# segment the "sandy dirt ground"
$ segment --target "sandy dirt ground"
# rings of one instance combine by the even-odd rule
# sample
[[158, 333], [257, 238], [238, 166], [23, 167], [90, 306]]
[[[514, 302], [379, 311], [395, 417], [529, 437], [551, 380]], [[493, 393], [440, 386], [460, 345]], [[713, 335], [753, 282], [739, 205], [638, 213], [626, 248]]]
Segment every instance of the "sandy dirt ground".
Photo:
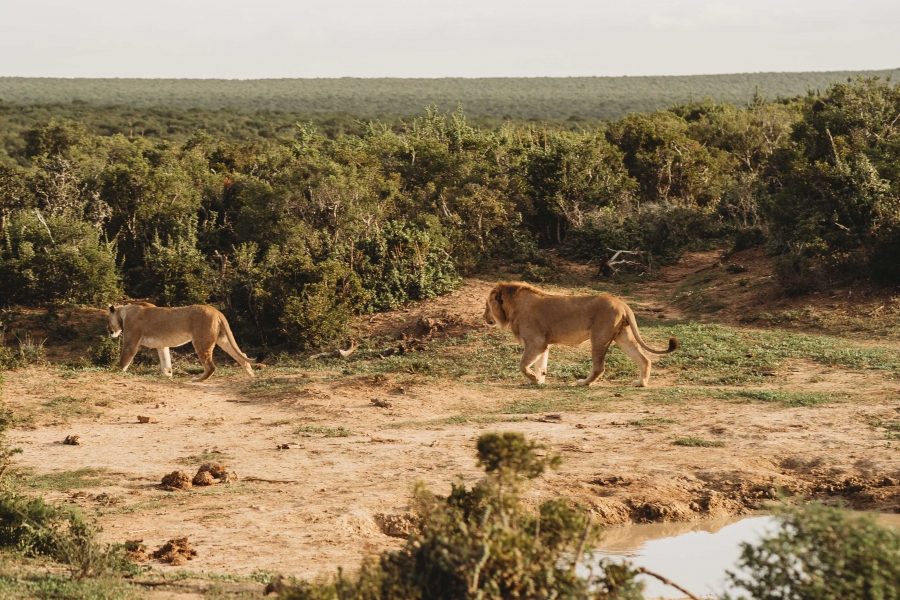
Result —
[[[603, 381], [584, 394], [556, 378], [541, 390], [518, 381], [483, 382], [397, 374], [343, 374], [337, 359], [316, 371], [263, 369], [253, 382], [221, 357], [219, 372], [206, 384], [193, 384], [183, 371], [168, 381], [147, 368], [134, 374], [36, 367], [6, 373], [5, 400], [18, 415], [30, 415], [11, 432], [11, 442], [23, 449], [15, 464], [40, 482], [50, 475], [79, 472], [90, 484], [35, 486], [47, 500], [78, 503], [97, 518], [108, 541], [142, 540], [151, 550], [174, 538], [187, 536], [199, 555], [182, 567], [152, 563], [154, 571], [186, 569], [197, 572], [248, 575], [256, 571], [280, 572], [311, 578], [333, 574], [339, 565], [353, 570], [362, 558], [400, 545], [402, 530], [391, 524], [408, 512], [415, 482], [445, 494], [453, 481], [475, 482], [480, 475], [474, 460], [474, 440], [485, 431], [518, 430], [564, 456], [562, 468], [539, 479], [527, 492], [530, 503], [563, 495], [590, 508], [599, 520], [611, 525], [634, 522], [693, 521], [747, 513], [783, 491], [888, 512], [900, 510], [900, 466], [898, 450], [872, 422], [895, 420], [900, 410], [900, 384], [885, 371], [852, 371], [797, 359], [786, 366], [776, 382], [780, 388], [804, 391], [841, 390], [853, 399], [838, 403], [790, 408], [754, 403], [730, 403], [690, 392], [692, 386], [678, 385], [689, 401], [662, 403], [652, 391], [674, 388], [676, 373], [655, 369], [649, 391]], [[492, 280], [470, 278], [458, 292], [402, 310], [359, 319], [356, 336], [366, 339], [389, 339], [423, 325], [423, 318], [444, 319], [441, 335], [456, 336], [482, 331], [481, 314]], [[694, 253], [650, 282], [629, 284], [629, 300], [641, 319], [692, 319], [692, 304], [678, 299], [679, 285], [720, 260], [715, 253]], [[192, 478], [202, 462], [225, 464], [232, 481], [178, 492], [160, 489], [161, 477], [179, 469]], [[513, 399], [572, 398], [597, 400], [590, 410], [549, 410], [530, 414], [497, 412]], [[90, 399], [81, 415], [46, 408], [64, 404], [59, 398]], [[720, 319], [738, 325], [751, 306], [726, 307]], [[713, 441], [713, 447], [677, 446], [671, 441], [685, 436]], [[80, 446], [61, 444], [67, 435], [80, 435]], [[373, 406], [372, 398], [388, 401], [390, 407]], [[137, 415], [152, 417], [153, 423], [138, 423]], [[591, 269], [573, 275], [590, 279]]]

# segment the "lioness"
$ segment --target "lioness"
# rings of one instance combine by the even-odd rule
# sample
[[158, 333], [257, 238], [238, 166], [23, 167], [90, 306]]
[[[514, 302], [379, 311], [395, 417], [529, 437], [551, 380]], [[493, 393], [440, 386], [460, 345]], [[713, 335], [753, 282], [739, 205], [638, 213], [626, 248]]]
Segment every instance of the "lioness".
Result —
[[[550, 344], [578, 345], [590, 339], [592, 348], [593, 370], [587, 378], [575, 381], [578, 386], [590, 386], [604, 373], [605, 354], [614, 340], [639, 368], [640, 378], [632, 384], [643, 388], [648, 385], [651, 363], [641, 349], [656, 354], [667, 354], [677, 349], [678, 341], [670, 337], [668, 350], [656, 350], [649, 347], [641, 339], [633, 312], [622, 300], [608, 295], [568, 296], [545, 292], [525, 283], [504, 282], [497, 285], [489, 294], [483, 318], [489, 326], [511, 331], [524, 350], [520, 363], [520, 371], [534, 383], [543, 384], [546, 376]], [[536, 362], [538, 371], [536, 375], [531, 368]]]
[[129, 367], [140, 346], [157, 349], [162, 374], [172, 376], [170, 349], [191, 342], [204, 368], [203, 374], [191, 380], [197, 382], [207, 380], [216, 369], [213, 359], [213, 351], [216, 344], [236, 360], [249, 376], [254, 376], [251, 366], [259, 361], [250, 359], [241, 352], [235, 340], [225, 317], [221, 312], [211, 306], [201, 305], [173, 308], [158, 307], [149, 303], [136, 303], [120, 306], [110, 306], [108, 316], [108, 331], [113, 338], [123, 334], [123, 340], [119, 368], [124, 371]]

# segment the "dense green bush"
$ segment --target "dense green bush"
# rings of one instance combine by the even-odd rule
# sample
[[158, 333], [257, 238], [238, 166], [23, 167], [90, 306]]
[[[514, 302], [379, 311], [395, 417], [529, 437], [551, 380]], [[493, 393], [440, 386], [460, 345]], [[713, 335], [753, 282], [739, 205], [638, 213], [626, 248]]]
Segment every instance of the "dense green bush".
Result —
[[93, 304], [115, 300], [122, 296], [122, 288], [116, 265], [116, 245], [103, 240], [102, 235], [88, 223], [64, 216], [44, 218], [38, 210], [17, 212], [7, 226], [6, 246], [0, 252], [0, 277], [5, 283], [0, 289], [0, 304], [84, 303]]
[[843, 267], [857, 273], [869, 270], [885, 283], [899, 283], [895, 252], [900, 216], [900, 136], [896, 126], [900, 113], [900, 87], [873, 79], [833, 85], [822, 96], [809, 96], [802, 105], [801, 119], [794, 125], [791, 137], [792, 144], [776, 152], [769, 170], [778, 175], [778, 184], [766, 205], [766, 215], [771, 224], [773, 249], [780, 252], [800, 248], [804, 255], [828, 267]]
[[789, 599], [794, 600], [888, 600], [900, 598], [900, 534], [894, 529], [879, 526], [873, 516], [856, 514], [837, 508], [830, 508], [817, 504], [810, 504], [799, 508], [782, 508], [777, 515], [778, 529], [755, 544], [744, 544], [738, 564], [740, 572], [729, 574], [732, 582], [748, 591], [751, 598], [759, 600]]

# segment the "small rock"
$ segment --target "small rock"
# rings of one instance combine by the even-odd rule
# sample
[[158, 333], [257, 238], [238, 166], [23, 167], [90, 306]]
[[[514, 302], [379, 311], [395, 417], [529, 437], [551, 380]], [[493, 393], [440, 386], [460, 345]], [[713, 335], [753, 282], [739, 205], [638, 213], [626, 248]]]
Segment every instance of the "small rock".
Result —
[[615, 397], [623, 397], [623, 394], [618, 392], [617, 392], [612, 395]]
[[77, 446], [83, 444], [80, 440], [80, 436], [76, 435], [68, 435], [62, 442], [63, 444]]
[[139, 423], [158, 423], [158, 419], [154, 417], [148, 416], [140, 416], [140, 414], [137, 418]]
[[281, 450], [296, 449], [303, 448], [303, 446], [297, 443], [283, 443], [276, 446], [277, 449]]
[[392, 408], [392, 403], [387, 400], [382, 400], [377, 398], [373, 398], [369, 401], [373, 406], [381, 408]]

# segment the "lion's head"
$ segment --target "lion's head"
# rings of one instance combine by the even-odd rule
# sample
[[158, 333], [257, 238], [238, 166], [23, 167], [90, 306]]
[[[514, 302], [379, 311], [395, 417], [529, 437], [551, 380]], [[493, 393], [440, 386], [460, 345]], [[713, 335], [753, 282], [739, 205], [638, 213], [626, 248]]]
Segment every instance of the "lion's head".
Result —
[[503, 294], [501, 286], [499, 285], [490, 292], [486, 304], [485, 311], [483, 317], [489, 327], [501, 329], [507, 325], [508, 321], [508, 317], [503, 305]]
[[118, 312], [120, 307], [113, 306], [109, 306], [108, 319], [108, 332], [111, 338], [115, 338], [122, 334], [123, 329], [122, 324], [122, 319]]

